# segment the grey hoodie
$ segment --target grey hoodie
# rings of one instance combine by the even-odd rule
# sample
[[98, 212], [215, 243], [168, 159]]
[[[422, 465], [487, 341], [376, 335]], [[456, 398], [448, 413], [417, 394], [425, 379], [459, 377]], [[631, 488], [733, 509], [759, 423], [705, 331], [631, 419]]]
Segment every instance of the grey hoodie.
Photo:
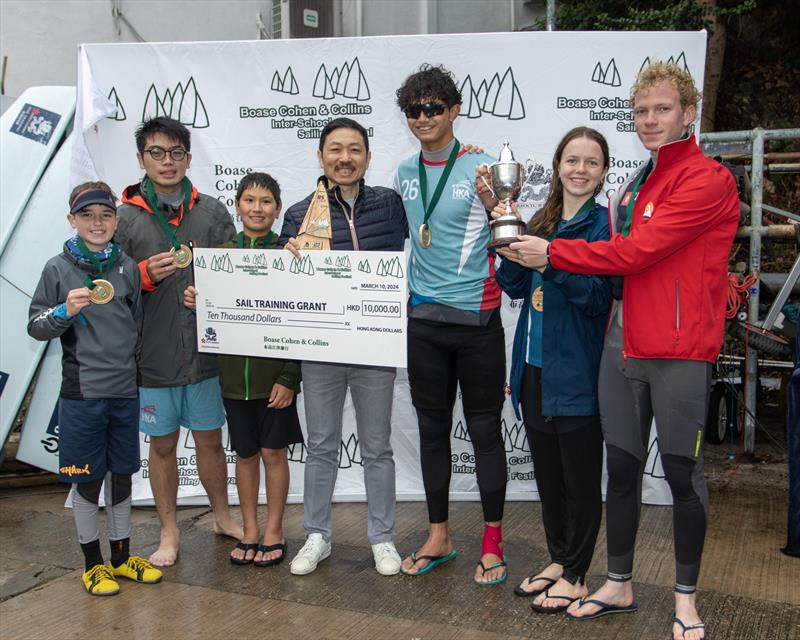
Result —
[[84, 277], [95, 272], [91, 264], [75, 257], [65, 245], [63, 253], [52, 258], [46, 263], [31, 302], [29, 313], [28, 333], [35, 339], [45, 341], [60, 337], [63, 351], [61, 397], [80, 400], [94, 398], [138, 398], [137, 377], [137, 361], [139, 349], [142, 313], [139, 269], [131, 258], [121, 251], [111, 271], [101, 276], [114, 286], [114, 298], [105, 305], [92, 304], [84, 308], [79, 315], [67, 319], [63, 305], [70, 290], [85, 286]]
[[[193, 267], [179, 269], [154, 287], [145, 285], [143, 296], [144, 313], [142, 354], [139, 365], [141, 387], [174, 387], [198, 383], [218, 375], [216, 356], [197, 353], [196, 315], [183, 305], [183, 293], [187, 286], [194, 283]], [[170, 243], [158, 220], [141, 195], [138, 184], [127, 188], [123, 194], [123, 201], [118, 210], [120, 220], [115, 237], [121, 246], [142, 268], [150, 256], [170, 250]], [[220, 202], [208, 195], [198, 193], [174, 230], [179, 242], [196, 247], [218, 247], [237, 234], [230, 215]], [[167, 210], [166, 217], [171, 218], [174, 213]]]

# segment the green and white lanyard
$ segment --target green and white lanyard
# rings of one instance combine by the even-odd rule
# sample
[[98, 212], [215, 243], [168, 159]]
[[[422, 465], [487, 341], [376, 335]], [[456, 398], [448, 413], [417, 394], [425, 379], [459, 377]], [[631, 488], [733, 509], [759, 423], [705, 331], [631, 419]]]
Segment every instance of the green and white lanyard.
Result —
[[420, 225], [418, 235], [421, 246], [426, 249], [430, 246], [432, 241], [430, 227], [428, 222], [440, 198], [457, 158], [461, 146], [457, 139], [449, 156], [443, 172], [438, 181], [431, 199], [430, 203], [426, 205], [427, 197], [427, 179], [422, 152], [420, 152], [418, 163], [418, 168], [421, 196], [424, 215], [423, 223]]
[[[171, 245], [176, 252], [181, 251], [181, 245], [178, 241], [175, 232], [172, 227], [165, 218], [158, 205], [158, 199], [152, 182], [149, 178], [145, 178], [142, 183], [144, 190], [146, 200], [159, 221]], [[182, 184], [184, 193], [183, 205], [183, 213], [188, 212], [192, 193], [192, 186], [191, 181], [184, 176]]]
[[109, 258], [102, 264], [95, 255], [87, 246], [81, 236], [76, 236], [76, 245], [83, 255], [93, 266], [96, 270], [95, 276], [86, 275], [84, 279], [84, 285], [91, 290], [95, 288], [94, 280], [101, 278], [104, 273], [110, 272], [119, 254], [119, 247], [116, 243], [112, 243], [112, 249]]

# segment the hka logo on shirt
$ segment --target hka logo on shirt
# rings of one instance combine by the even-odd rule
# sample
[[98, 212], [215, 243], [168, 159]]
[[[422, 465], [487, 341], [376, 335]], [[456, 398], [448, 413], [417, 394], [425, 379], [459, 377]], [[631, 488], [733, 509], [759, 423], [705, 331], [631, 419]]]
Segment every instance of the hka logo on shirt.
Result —
[[466, 179], [455, 183], [452, 186], [452, 199], [459, 200], [470, 200], [472, 197], [472, 184], [470, 180]]

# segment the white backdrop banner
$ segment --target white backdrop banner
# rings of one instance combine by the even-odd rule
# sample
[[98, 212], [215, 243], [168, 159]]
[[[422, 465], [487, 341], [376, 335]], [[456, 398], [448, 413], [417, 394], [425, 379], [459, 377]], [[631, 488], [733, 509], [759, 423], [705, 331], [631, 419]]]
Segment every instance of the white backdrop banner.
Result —
[[[673, 61], [686, 68], [702, 87], [706, 33], [518, 32], [514, 33], [232, 42], [83, 45], [79, 54], [79, 84], [72, 169], [72, 182], [99, 177], [119, 190], [141, 178], [132, 134], [142, 119], [163, 114], [181, 120], [193, 132], [190, 177], [200, 190], [222, 201], [234, 215], [234, 194], [241, 176], [251, 170], [267, 171], [279, 181], [285, 208], [309, 194], [321, 172], [315, 157], [321, 130], [329, 119], [344, 115], [358, 120], [368, 129], [373, 160], [366, 176], [368, 184], [391, 186], [396, 164], [419, 149], [394, 101], [397, 87], [423, 63], [442, 64], [454, 73], [464, 96], [461, 114], [455, 125], [458, 138], [496, 153], [506, 138], [527, 170], [519, 209], [529, 216], [545, 201], [553, 151], [564, 132], [577, 125], [592, 125], [608, 137], [612, 156], [606, 187], [613, 190], [645, 156], [634, 132], [628, 92], [639, 70], [651, 60]], [[398, 471], [397, 488], [399, 499], [418, 499], [424, 496], [419, 467], [416, 418], [410, 402], [405, 371], [400, 370], [395, 392], [393, 442]], [[538, 499], [524, 427], [507, 402], [503, 425], [509, 468], [509, 498]], [[335, 499], [363, 499], [364, 493], [352, 408], [348, 399]], [[462, 499], [477, 499], [472, 452], [458, 405], [453, 420], [452, 495]], [[186, 433], [179, 452], [181, 502], [204, 496], [195, 471], [191, 437]], [[644, 496], [651, 504], [671, 501], [657, 458], [657, 441], [651, 442]], [[305, 449], [299, 444], [292, 449], [290, 500], [301, 500]], [[504, 300], [503, 313], [509, 355], [519, 305]], [[143, 469], [135, 484], [134, 499], [139, 502], [151, 499], [143, 444]]]

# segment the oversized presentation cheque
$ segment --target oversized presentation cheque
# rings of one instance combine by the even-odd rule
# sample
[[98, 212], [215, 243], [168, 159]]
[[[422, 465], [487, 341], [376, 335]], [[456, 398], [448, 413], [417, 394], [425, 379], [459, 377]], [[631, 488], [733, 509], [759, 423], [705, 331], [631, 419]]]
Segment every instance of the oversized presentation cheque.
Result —
[[383, 366], [406, 367], [406, 307], [407, 299], [406, 260], [404, 252], [305, 251], [299, 259], [286, 250], [229, 249], [198, 249], [194, 249], [194, 268], [197, 297], [198, 348], [200, 352]]

